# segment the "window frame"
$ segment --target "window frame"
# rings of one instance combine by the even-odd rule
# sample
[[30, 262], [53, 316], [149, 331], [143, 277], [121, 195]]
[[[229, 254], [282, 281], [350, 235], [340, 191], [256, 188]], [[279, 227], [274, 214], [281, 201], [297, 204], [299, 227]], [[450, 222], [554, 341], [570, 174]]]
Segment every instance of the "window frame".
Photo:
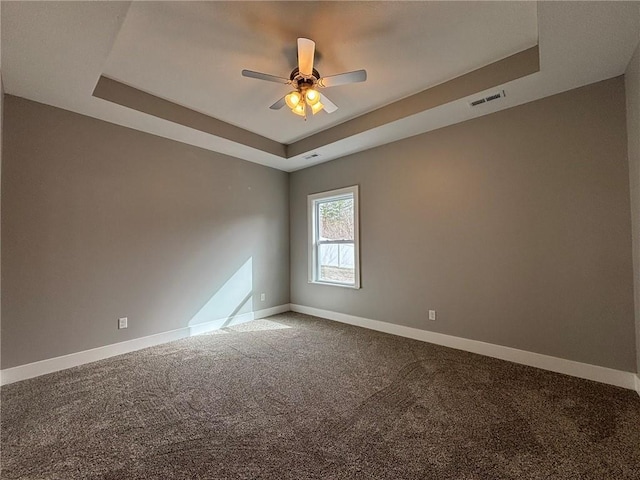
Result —
[[[355, 185], [337, 189], [308, 195], [307, 207], [308, 239], [308, 283], [312, 284], [332, 286], [355, 289], [360, 289], [360, 267], [359, 226], [359, 189], [358, 185]], [[353, 195], [354, 215], [354, 237], [353, 241], [354, 249], [354, 283], [352, 284], [319, 280], [319, 257], [318, 253], [320, 244], [328, 244], [353, 243], [350, 241], [339, 241], [341, 240], [319, 242], [318, 235], [319, 231], [318, 218], [318, 204], [339, 199], [343, 197], [347, 197]]]

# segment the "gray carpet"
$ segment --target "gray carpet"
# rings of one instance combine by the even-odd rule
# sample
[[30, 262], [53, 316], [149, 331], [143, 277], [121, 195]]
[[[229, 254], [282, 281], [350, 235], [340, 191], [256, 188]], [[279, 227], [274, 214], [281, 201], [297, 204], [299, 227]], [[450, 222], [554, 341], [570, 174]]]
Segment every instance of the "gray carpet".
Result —
[[634, 392], [298, 314], [289, 313], [231, 328], [216, 334], [195, 337], [2, 387], [2, 479], [279, 479], [640, 479], [640, 399]]

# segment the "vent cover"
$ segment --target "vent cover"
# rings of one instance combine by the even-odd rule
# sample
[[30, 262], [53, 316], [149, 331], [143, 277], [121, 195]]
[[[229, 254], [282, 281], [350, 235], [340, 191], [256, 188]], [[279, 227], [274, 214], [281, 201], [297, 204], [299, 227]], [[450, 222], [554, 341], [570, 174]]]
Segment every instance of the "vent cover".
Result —
[[473, 100], [468, 103], [472, 107], [478, 106], [479, 105], [484, 104], [497, 99], [506, 97], [506, 94], [504, 90], [500, 91], [490, 95]]
[[314, 158], [321, 156], [320, 155], [316, 153], [313, 153], [311, 154], [304, 157], [302, 157], [306, 160], [308, 160]]

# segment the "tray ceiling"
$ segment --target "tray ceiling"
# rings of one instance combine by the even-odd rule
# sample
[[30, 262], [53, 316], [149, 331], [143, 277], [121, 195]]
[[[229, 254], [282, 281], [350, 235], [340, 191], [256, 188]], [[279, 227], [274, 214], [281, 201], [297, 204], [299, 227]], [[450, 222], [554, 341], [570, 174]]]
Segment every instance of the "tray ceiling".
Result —
[[[2, 74], [5, 92], [268, 166], [290, 171], [541, 98], [546, 96], [622, 74], [639, 40], [640, 11], [636, 2], [350, 2], [51, 2], [2, 2]], [[286, 86], [241, 77], [243, 67], [286, 77], [295, 64], [295, 40], [299, 35], [314, 39], [318, 48], [317, 68], [324, 76], [365, 67], [369, 74], [367, 82], [328, 89], [324, 92], [341, 108], [333, 114], [321, 113], [305, 121], [286, 110], [272, 111], [267, 107], [287, 92]], [[220, 124], [250, 133], [257, 142], [244, 142], [241, 135], [223, 135], [141, 109], [129, 108], [91, 95], [103, 75], [159, 100]], [[536, 46], [540, 67], [517, 76], [494, 76], [500, 84], [467, 83], [458, 96], [418, 109], [406, 107], [411, 100], [479, 76], [466, 74], [486, 68], [499, 69], [500, 61]], [[468, 100], [498, 88], [507, 91], [507, 98], [471, 109]], [[380, 121], [381, 112], [392, 112], [388, 121]], [[269, 148], [255, 147], [259, 143], [271, 143]]]
[[[336, 124], [536, 45], [538, 40], [536, 6], [533, 2], [251, 2], [139, 2], [131, 5], [104, 68], [103, 75], [282, 143], [288, 144]], [[365, 68], [369, 74], [366, 83], [336, 87], [322, 91], [340, 108], [334, 114], [321, 113], [305, 121], [285, 109], [274, 111], [267, 108], [292, 88], [240, 77], [243, 67], [287, 78], [296, 64], [296, 40], [300, 36], [316, 41], [318, 56], [315, 66], [323, 76]]]

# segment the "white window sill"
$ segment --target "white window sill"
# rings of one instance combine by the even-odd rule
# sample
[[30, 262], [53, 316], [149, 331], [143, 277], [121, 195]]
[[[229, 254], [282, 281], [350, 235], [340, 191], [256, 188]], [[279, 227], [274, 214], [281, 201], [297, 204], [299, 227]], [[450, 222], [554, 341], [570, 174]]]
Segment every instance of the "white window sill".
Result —
[[312, 280], [308, 280], [309, 285], [310, 284], [328, 286], [332, 286], [353, 289], [359, 289], [361, 288], [359, 284], [354, 284], [356, 285], [349, 284], [320, 281]]

